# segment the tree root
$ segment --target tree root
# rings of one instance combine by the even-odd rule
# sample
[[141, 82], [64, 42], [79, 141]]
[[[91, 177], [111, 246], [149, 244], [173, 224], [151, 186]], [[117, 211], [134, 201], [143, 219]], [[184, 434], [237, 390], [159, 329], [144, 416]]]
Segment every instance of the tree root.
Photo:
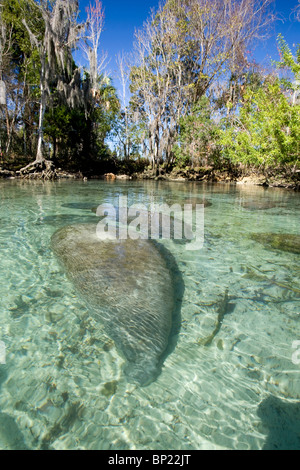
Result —
[[57, 179], [57, 173], [54, 165], [52, 161], [47, 160], [43, 159], [44, 160], [37, 160], [31, 163], [17, 172], [16, 173], [20, 176], [25, 179], [31, 179], [52, 180]]

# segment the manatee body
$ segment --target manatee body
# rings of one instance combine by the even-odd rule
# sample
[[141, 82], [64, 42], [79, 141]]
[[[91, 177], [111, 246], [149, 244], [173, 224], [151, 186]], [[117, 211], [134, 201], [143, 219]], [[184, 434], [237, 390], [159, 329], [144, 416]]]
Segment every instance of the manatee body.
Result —
[[266, 201], [248, 201], [243, 203], [242, 202], [242, 207], [250, 211], [262, 210], [266, 210], [271, 209], [276, 207], [276, 204], [272, 202]]
[[171, 274], [166, 261], [154, 244], [149, 240], [100, 240], [96, 234], [96, 224], [85, 224], [65, 227], [57, 231], [52, 237], [52, 248], [55, 254], [62, 263], [70, 279], [90, 308], [92, 314], [102, 322], [107, 333], [115, 342], [116, 346], [121, 352], [127, 361], [125, 373], [129, 380], [145, 386], [158, 376], [162, 361], [162, 357], [167, 348], [172, 326], [172, 320], [174, 309], [174, 287]]
[[59, 227], [68, 226], [71, 224], [75, 224], [92, 223], [95, 221], [95, 217], [91, 215], [92, 216], [88, 216], [84, 215], [84, 216], [76, 214], [59, 214], [57, 215], [53, 215], [45, 216], [39, 220], [38, 219], [37, 224], [42, 225], [48, 225], [53, 226], [57, 228]]
[[[161, 212], [161, 214], [158, 210], [151, 212], [153, 211], [142, 209], [136, 209], [133, 214], [127, 214], [127, 231], [136, 232], [136, 227], [132, 228], [129, 226], [136, 221], [138, 217], [139, 222], [143, 221], [142, 226], [140, 226], [139, 231], [144, 238], [153, 239], [165, 238], [175, 240], [192, 240], [194, 236], [191, 225], [185, 224], [183, 232], [182, 214], [174, 217], [174, 213], [170, 212], [169, 214]], [[119, 208], [116, 208], [116, 215], [105, 215], [105, 221], [119, 219]], [[97, 216], [98, 207], [93, 207], [92, 210]], [[165, 232], [163, 229], [165, 226]]]

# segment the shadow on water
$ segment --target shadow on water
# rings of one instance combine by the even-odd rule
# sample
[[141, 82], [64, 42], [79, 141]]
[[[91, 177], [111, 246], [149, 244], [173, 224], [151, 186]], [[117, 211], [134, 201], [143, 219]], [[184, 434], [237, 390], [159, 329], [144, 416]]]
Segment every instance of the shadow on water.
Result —
[[270, 396], [261, 402], [258, 409], [258, 415], [262, 421], [263, 425], [267, 428], [269, 433], [263, 448], [263, 450], [300, 450], [300, 402], [292, 403], [288, 403], [274, 396]]
[[160, 375], [163, 364], [166, 359], [175, 349], [177, 344], [181, 326], [181, 312], [182, 304], [185, 288], [184, 281], [180, 270], [178, 266], [175, 258], [169, 250], [164, 246], [162, 244], [155, 241], [152, 242], [160, 253], [166, 262], [172, 278], [174, 297], [174, 307], [172, 317], [172, 326], [171, 331], [169, 337], [168, 344], [163, 354], [162, 354], [158, 369], [157, 375], [154, 380]]

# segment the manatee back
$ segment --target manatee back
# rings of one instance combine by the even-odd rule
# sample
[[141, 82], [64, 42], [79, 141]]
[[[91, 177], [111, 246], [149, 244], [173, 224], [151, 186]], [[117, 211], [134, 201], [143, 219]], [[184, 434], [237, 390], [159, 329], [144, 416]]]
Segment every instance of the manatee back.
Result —
[[96, 225], [87, 224], [65, 227], [57, 231], [52, 238], [52, 249], [62, 264], [77, 291], [83, 298], [94, 316], [102, 322], [108, 335], [115, 341], [117, 347], [125, 358], [127, 362], [125, 373], [129, 380], [145, 385], [158, 375], [162, 357], [167, 348], [172, 326], [175, 292], [171, 273], [166, 260], [154, 243], [148, 240], [99, 240], [96, 234]]

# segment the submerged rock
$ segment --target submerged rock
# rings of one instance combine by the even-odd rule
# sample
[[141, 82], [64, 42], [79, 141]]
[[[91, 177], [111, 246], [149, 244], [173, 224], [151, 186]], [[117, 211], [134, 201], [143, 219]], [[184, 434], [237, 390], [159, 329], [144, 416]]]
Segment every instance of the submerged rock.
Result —
[[178, 289], [174, 284], [171, 271], [167, 260], [156, 245], [149, 240], [109, 240], [101, 241], [96, 234], [96, 225], [89, 224], [65, 227], [57, 231], [52, 237], [52, 249], [63, 265], [76, 288], [91, 309], [93, 315], [102, 322], [107, 333], [113, 340], [127, 361], [125, 373], [129, 379], [142, 385], [146, 385], [156, 378], [160, 371], [163, 359], [169, 344], [171, 330], [176, 310], [175, 295], [179, 295]]
[[300, 254], [300, 236], [292, 234], [285, 234], [263, 233], [257, 233], [250, 235], [252, 239], [262, 244], [267, 248], [279, 250], [296, 254]]

